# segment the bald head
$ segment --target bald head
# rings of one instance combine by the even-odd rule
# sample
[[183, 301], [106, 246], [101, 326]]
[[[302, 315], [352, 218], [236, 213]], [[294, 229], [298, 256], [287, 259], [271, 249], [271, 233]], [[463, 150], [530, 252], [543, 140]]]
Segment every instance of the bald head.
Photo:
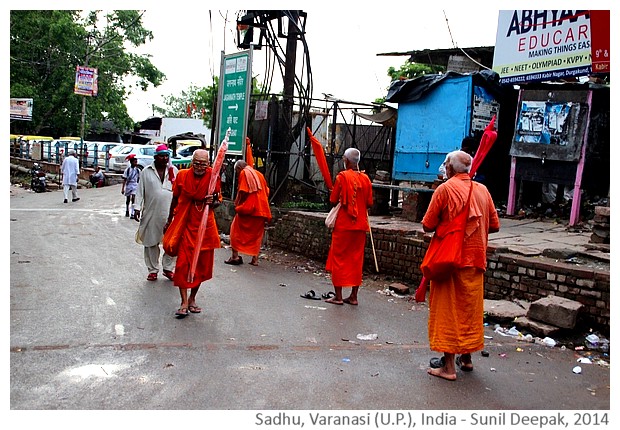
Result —
[[247, 165], [247, 162], [241, 159], [235, 162], [234, 169], [237, 173], [244, 169]]
[[470, 155], [466, 152], [460, 150], [450, 152], [446, 156], [445, 162], [446, 172], [449, 178], [458, 173], [469, 173], [471, 167], [472, 159]]

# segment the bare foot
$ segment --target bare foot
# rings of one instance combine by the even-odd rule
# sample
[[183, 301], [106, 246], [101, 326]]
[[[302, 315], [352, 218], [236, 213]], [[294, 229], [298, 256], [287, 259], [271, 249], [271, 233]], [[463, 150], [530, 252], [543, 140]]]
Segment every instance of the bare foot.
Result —
[[351, 297], [349, 297], [344, 299], [343, 298], [343, 302], [348, 304], [357, 306], [359, 301], [351, 299]]
[[258, 259], [256, 258], [252, 258], [251, 262], [249, 264], [254, 266], [258, 266]]
[[339, 301], [334, 298], [330, 298], [325, 300], [326, 303], [329, 303], [337, 305], [343, 305], [343, 301]]
[[434, 376], [445, 379], [451, 381], [455, 381], [456, 379], [456, 374], [450, 374], [445, 372], [444, 368], [428, 368], [427, 371], [428, 374]]

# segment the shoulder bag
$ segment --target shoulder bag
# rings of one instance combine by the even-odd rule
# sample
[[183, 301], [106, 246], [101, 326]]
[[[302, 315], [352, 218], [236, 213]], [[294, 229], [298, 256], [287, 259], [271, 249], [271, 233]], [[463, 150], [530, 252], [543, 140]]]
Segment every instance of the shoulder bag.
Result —
[[339, 203], [331, 209], [327, 216], [325, 220], [325, 226], [331, 229], [334, 228], [338, 212], [341, 206], [341, 202], [337, 202]]
[[455, 269], [462, 267], [462, 252], [466, 221], [468, 216], [473, 185], [472, 181], [467, 202], [462, 210], [453, 221], [443, 228], [438, 227], [431, 240], [421, 265], [421, 269], [424, 277], [432, 281], [438, 281], [446, 279], [452, 274]]

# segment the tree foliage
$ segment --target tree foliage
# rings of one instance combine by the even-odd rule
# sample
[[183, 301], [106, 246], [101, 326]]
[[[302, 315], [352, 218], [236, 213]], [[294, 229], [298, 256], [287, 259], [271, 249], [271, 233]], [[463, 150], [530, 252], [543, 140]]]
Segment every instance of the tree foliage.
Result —
[[393, 67], [389, 67], [387, 73], [390, 77], [392, 81], [407, 79], [412, 79], [427, 74], [433, 74], [443, 72], [445, 71], [445, 67], [441, 66], [430, 65], [417, 63], [413, 63], [407, 60], [398, 70]]
[[[124, 102], [131, 91], [145, 91], [151, 86], [158, 87], [166, 76], [152, 64], [148, 55], [137, 55], [127, 50], [128, 46], [137, 47], [152, 39], [154, 35], [142, 26], [142, 12], [133, 10], [121, 10], [104, 13], [100, 11], [52, 10], [11, 10], [10, 15], [10, 97], [33, 99], [33, 121], [11, 121], [11, 132], [17, 134], [45, 134], [55, 136], [79, 136], [82, 120], [82, 96], [74, 94], [75, 73], [77, 65], [98, 68], [98, 96], [87, 97], [85, 105], [85, 134], [94, 125], [106, 120], [112, 121], [119, 131], [133, 130], [134, 122], [129, 116]], [[131, 77], [136, 83], [127, 89], [125, 83]]]
[[219, 78], [213, 77], [213, 84], [206, 87], [199, 87], [193, 84], [187, 89], [183, 91], [178, 95], [168, 95], [163, 98], [163, 106], [153, 106], [153, 112], [163, 117], [182, 118], [202, 118], [206, 127], [211, 128], [213, 109], [214, 104], [217, 99], [218, 87]]
[[[219, 85], [219, 78], [216, 76], [212, 76], [213, 84], [206, 87], [199, 87], [195, 85], [191, 85], [187, 90], [182, 91], [180, 95], [168, 95], [163, 98], [163, 106], [153, 106], [153, 112], [163, 117], [184, 118], [202, 118], [207, 128], [212, 128], [213, 115], [216, 109]], [[263, 90], [255, 77], [252, 80], [252, 94], [263, 94]]]
[[[423, 64], [419, 63], [413, 63], [407, 60], [406, 62], [401, 65], [399, 69], [390, 66], [387, 71], [387, 75], [391, 78], [391, 82], [398, 80], [412, 79], [427, 74], [433, 74], [445, 72], [445, 67], [441, 66]], [[375, 99], [375, 103], [380, 104], [385, 103], [385, 97]]]

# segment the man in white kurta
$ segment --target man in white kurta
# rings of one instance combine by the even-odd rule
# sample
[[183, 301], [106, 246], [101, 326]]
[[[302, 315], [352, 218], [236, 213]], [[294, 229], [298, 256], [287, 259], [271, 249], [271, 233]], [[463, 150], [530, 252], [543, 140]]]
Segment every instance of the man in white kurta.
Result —
[[77, 193], [77, 184], [80, 171], [79, 160], [75, 157], [76, 151], [73, 149], [68, 149], [67, 156], [62, 162], [61, 169], [63, 180], [64, 203], [68, 203], [69, 194], [70, 190], [72, 194], [72, 202], [75, 202], [79, 200]]
[[[172, 183], [177, 172], [177, 168], [169, 164], [169, 151], [165, 145], [159, 145], [156, 149], [153, 163], [145, 168], [141, 173], [134, 205], [134, 219], [140, 223], [136, 236], [136, 242], [144, 245], [144, 260], [149, 272], [146, 280], [155, 281], [159, 270], [159, 261], [162, 251], [160, 246], [163, 236], [164, 225], [167, 221], [172, 197]], [[164, 277], [173, 280], [176, 258], [164, 253], [161, 259]]]

